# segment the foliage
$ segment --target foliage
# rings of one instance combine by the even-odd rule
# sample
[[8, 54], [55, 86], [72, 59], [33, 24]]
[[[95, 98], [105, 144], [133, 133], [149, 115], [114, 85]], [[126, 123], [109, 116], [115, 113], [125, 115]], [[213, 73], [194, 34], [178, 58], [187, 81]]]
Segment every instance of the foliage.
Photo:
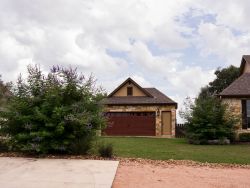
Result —
[[199, 97], [203, 97], [211, 95], [219, 94], [221, 92], [227, 87], [235, 80], [238, 78], [240, 71], [240, 69], [239, 68], [232, 65], [230, 66], [222, 69], [218, 68], [215, 72], [216, 78], [206, 86], [202, 88], [200, 93], [199, 96]]
[[220, 100], [215, 96], [218, 94], [232, 83], [239, 75], [240, 70], [238, 68], [231, 65], [231, 66], [222, 69], [218, 68], [215, 72], [216, 78], [206, 86], [202, 88], [198, 96], [195, 100], [193, 104], [189, 97], [184, 104], [185, 109], [180, 111], [180, 116], [186, 121], [188, 125], [186, 130], [186, 134], [188, 139], [190, 143], [199, 144], [207, 144], [209, 140], [224, 140], [225, 138], [234, 139], [234, 126], [239, 118], [232, 115], [227, 108], [226, 104], [222, 104]]
[[197, 98], [193, 104], [190, 100], [186, 103], [186, 111], [182, 111], [180, 114], [186, 121], [187, 125], [186, 130], [186, 136], [189, 142], [195, 144], [207, 144], [209, 140], [221, 139], [228, 138], [232, 140], [234, 137], [234, 127], [237, 121], [237, 117], [234, 117], [231, 113], [225, 109], [227, 108], [226, 104], [222, 104], [218, 98], [212, 96], [208, 96], [205, 98]]
[[2, 139], [1, 137], [0, 139], [0, 152], [4, 152], [8, 151], [8, 146], [6, 140]]
[[98, 148], [98, 152], [101, 157], [110, 158], [112, 158], [113, 154], [113, 145], [111, 143], [107, 144], [103, 144], [103, 143], [99, 145]]
[[240, 133], [239, 136], [239, 141], [244, 142], [250, 142], [250, 133]]
[[3, 107], [4, 106], [11, 95], [10, 89], [11, 87], [11, 83], [4, 83], [1, 79], [1, 74], [0, 77], [0, 107]]
[[38, 66], [28, 66], [28, 76], [26, 80], [19, 77], [16, 85], [12, 86], [12, 96], [8, 104], [6, 109], [0, 112], [0, 130], [5, 136], [9, 138], [9, 143], [12, 150], [18, 150], [37, 153], [52, 153], [56, 152], [71, 153], [84, 153], [89, 149], [92, 139], [95, 135], [96, 130], [103, 128], [105, 124], [105, 119], [102, 114], [102, 108], [99, 103], [103, 96], [101, 88], [95, 88], [95, 81], [92, 75], [87, 79], [82, 75], [77, 73], [76, 69], [54, 66], [47, 75], [43, 74]]
[[93, 130], [92, 134], [86, 134], [86, 135], [81, 137], [81, 138], [74, 140], [75, 141], [70, 144], [70, 152], [74, 154], [86, 154], [86, 152], [90, 150], [93, 144], [93, 142], [96, 138], [96, 135], [94, 131]]

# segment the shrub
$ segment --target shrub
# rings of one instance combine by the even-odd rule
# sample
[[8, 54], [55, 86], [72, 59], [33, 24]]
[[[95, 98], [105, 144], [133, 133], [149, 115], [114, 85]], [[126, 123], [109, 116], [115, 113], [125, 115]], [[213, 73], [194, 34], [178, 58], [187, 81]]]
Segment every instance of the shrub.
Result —
[[234, 126], [237, 121], [237, 119], [226, 110], [226, 105], [221, 103], [221, 101], [217, 98], [212, 96], [208, 96], [204, 98], [197, 98], [194, 104], [189, 102], [189, 109], [181, 114], [187, 121], [186, 134], [187, 140], [188, 138], [189, 143], [196, 144], [208, 144], [208, 141], [215, 140], [222, 140], [226, 138], [233, 140], [234, 136]]
[[95, 132], [90, 133], [92, 134], [87, 134], [81, 138], [77, 139], [73, 142], [71, 144], [69, 148], [70, 148], [69, 152], [75, 154], [79, 155], [84, 154], [85, 154], [92, 148], [93, 140], [97, 138], [96, 137]]
[[20, 151], [36, 153], [74, 153], [78, 154], [86, 153], [90, 146], [92, 139], [95, 134], [96, 130], [100, 129], [105, 125], [105, 120], [102, 114], [102, 108], [99, 103], [103, 95], [101, 90], [95, 87], [95, 82], [92, 76], [87, 79], [82, 75], [78, 75], [77, 70], [70, 68], [53, 67], [47, 75], [43, 74], [37, 65], [34, 67], [28, 66], [28, 77], [24, 81], [20, 76], [16, 84], [12, 87], [12, 96], [8, 102], [7, 107], [0, 112], [0, 130], [2, 134], [7, 136], [11, 139], [9, 143], [12, 149]]
[[112, 158], [113, 154], [113, 146], [110, 142], [109, 144], [100, 144], [98, 148], [98, 152], [101, 157], [110, 158]]
[[250, 142], [250, 133], [240, 133], [239, 136], [239, 141], [244, 142]]
[[4, 152], [8, 151], [8, 147], [7, 142], [3, 139], [0, 138], [0, 152]]

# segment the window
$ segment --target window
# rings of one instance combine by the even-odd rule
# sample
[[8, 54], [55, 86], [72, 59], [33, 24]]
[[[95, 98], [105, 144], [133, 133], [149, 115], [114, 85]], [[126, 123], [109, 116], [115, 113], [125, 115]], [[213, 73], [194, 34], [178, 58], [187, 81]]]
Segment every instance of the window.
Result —
[[133, 94], [133, 87], [127, 87], [127, 96], [132, 96]]
[[250, 128], [250, 100], [242, 100], [242, 127], [243, 129], [247, 129]]
[[246, 112], [247, 116], [247, 128], [250, 128], [250, 100], [247, 100], [246, 103], [246, 108], [247, 114]]

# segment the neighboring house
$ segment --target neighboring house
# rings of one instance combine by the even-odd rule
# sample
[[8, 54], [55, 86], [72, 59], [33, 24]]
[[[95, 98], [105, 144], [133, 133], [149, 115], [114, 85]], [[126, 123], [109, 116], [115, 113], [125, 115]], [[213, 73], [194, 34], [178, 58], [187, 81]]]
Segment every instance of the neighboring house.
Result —
[[240, 75], [238, 79], [237, 79], [219, 94], [223, 102], [227, 103], [231, 112], [235, 115], [237, 115], [239, 119], [241, 120], [239, 121], [237, 133], [250, 131], [250, 55], [243, 55], [240, 68]]
[[128, 78], [119, 86], [111, 93], [110, 93], [104, 101], [105, 108], [107, 117], [109, 118], [109, 122], [107, 127], [104, 131], [104, 134], [109, 135], [137, 136], [164, 136], [171, 137], [175, 135], [176, 113], [177, 103], [165, 95], [155, 88], [143, 88], [130, 78]]

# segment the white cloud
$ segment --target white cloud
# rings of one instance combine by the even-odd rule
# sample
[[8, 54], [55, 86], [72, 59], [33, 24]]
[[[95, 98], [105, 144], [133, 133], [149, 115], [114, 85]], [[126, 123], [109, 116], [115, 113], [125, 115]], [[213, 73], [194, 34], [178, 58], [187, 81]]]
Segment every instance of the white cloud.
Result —
[[[144, 46], [146, 42], [155, 41], [156, 45], [168, 48], [181, 49], [187, 47], [187, 40], [180, 35], [184, 28], [175, 23], [175, 17], [179, 14], [188, 9], [189, 1], [185, 1], [181, 4], [171, 2], [161, 1], [157, 3], [153, 1], [141, 1], [131, 0], [122, 2], [108, 0], [104, 1], [92, 1], [88, 0], [84, 1], [76, 0], [71, 1], [61, 0], [56, 0], [52, 2], [47, 0], [31, 3], [26, 0], [21, 0], [17, 2], [12, 0], [4, 0], [0, 2], [0, 31], [5, 32], [11, 40], [15, 41], [12, 46], [13, 50], [13, 54], [3, 59], [7, 54], [1, 56], [3, 62], [7, 62], [10, 67], [21, 59], [31, 59], [33, 63], [37, 63], [48, 67], [54, 64], [69, 64], [77, 66], [84, 72], [92, 72], [96, 74], [111, 75], [115, 76], [119, 75], [121, 71], [127, 70], [125, 60], [118, 57], [111, 57], [106, 53], [106, 49], [121, 51], [130, 51], [135, 48], [131, 44], [131, 40], [136, 40]], [[16, 53], [17, 48], [23, 51], [28, 51], [24, 57], [19, 57], [21, 52]], [[8, 70], [8, 66], [1, 68], [2, 75]], [[8, 49], [5, 48], [2, 53], [7, 53]], [[4, 36], [0, 36], [2, 40], [6, 40]]]
[[226, 0], [214, 1], [212, 4], [210, 0], [199, 0], [192, 6], [200, 9], [205, 13], [215, 14], [216, 16], [216, 24], [230, 27], [231, 28], [239, 30], [244, 30], [248, 32], [250, 28], [249, 23], [249, 19], [248, 19], [250, 15], [249, 8], [250, 10], [250, 4], [249, 0], [243, 0], [239, 1], [231, 0]]
[[[148, 77], [153, 77], [158, 78], [155, 85], [151, 83], [152, 86], [157, 88], [164, 93], [169, 96], [179, 104], [180, 110], [183, 105], [183, 100], [188, 96], [192, 98], [197, 97], [201, 87], [207, 84], [215, 78], [214, 70], [204, 70], [198, 66], [189, 66], [184, 64], [180, 59], [180, 55], [176, 54], [169, 54], [166, 56], [153, 56], [152, 54], [144, 43], [136, 42], [131, 49], [130, 54], [129, 53], [131, 60], [135, 63], [132, 65], [140, 67], [144, 71], [145, 79], [151, 79]], [[141, 82], [145, 84], [145, 81]], [[180, 120], [179, 114], [178, 119]]]
[[6, 32], [0, 32], [0, 68], [1, 72], [6, 73], [3, 75], [3, 79], [8, 80], [13, 80], [13, 77], [17, 77], [18, 72], [24, 64], [24, 62], [26, 62], [30, 61], [30, 58], [32, 55], [30, 48], [19, 43], [16, 39], [12, 37]]
[[250, 47], [249, 49], [250, 39], [250, 27], [248, 17], [249, 19], [250, 14], [249, 10], [250, 6], [250, 2], [247, 0], [241, 0], [240, 2], [232, 0], [226, 0], [214, 1], [212, 4], [210, 0], [197, 0], [192, 6], [195, 11], [193, 12], [198, 12], [199, 16], [203, 17], [201, 16], [208, 14], [212, 16], [214, 20], [206, 21], [202, 22], [198, 27], [197, 34], [193, 35], [194, 39], [193, 44], [197, 46], [204, 57], [208, 59], [208, 55], [214, 55], [220, 58], [218, 60], [221, 66], [227, 66], [233, 64], [239, 66], [242, 55], [250, 53]]
[[214, 78], [213, 70], [204, 71], [201, 67], [195, 66], [197, 67], [191, 67], [185, 64], [179, 60], [180, 56], [177, 54], [169, 54], [166, 56], [153, 56], [145, 44], [136, 42], [131, 49], [130, 56], [131, 59], [134, 63], [134, 65], [137, 65], [149, 75], [155, 76], [160, 75], [159, 78], [163, 78], [168, 81], [168, 82], [172, 88], [171, 90], [175, 92], [181, 92], [186, 95], [190, 95], [194, 96], [199, 91], [200, 87], [205, 85]]
[[173, 90], [175, 90], [177, 92], [182, 91], [182, 95], [186, 96], [195, 97], [198, 93], [201, 87], [201, 86], [205, 86], [208, 82], [214, 79], [215, 77], [213, 73], [214, 72], [213, 70], [209, 71], [204, 71], [199, 67], [194, 67], [190, 68], [184, 68], [183, 70], [177, 71], [173, 74], [176, 74], [176, 76], [172, 75], [170, 77], [166, 77], [167, 80], [174, 86]]
[[199, 47], [203, 55], [209, 55], [214, 54], [218, 56], [223, 60], [224, 60], [226, 65], [233, 64], [239, 67], [239, 63], [243, 54], [249, 54], [250, 50], [250, 33], [244, 34], [246, 35], [235, 36], [230, 29], [223, 26], [219, 26], [211, 23], [201, 23], [198, 30], [199, 37], [197, 37], [196, 41], [198, 41]]
[[165, 56], [153, 56], [151, 52], [149, 50], [146, 44], [145, 44], [141, 42], [137, 42], [133, 44], [129, 52], [129, 55], [131, 59], [134, 64], [138, 64], [141, 69], [151, 70], [149, 71], [154, 72], [160, 73], [158, 72], [164, 73], [168, 73], [172, 72], [176, 70], [176, 68], [180, 62], [176, 59], [179, 57], [179, 54], [169, 54]]
[[[13, 80], [20, 72], [24, 73], [28, 63], [39, 63], [43, 69], [48, 70], [50, 66], [55, 64], [67, 66], [68, 65], [77, 66], [79, 70], [85, 74], [93, 73], [97, 77], [98, 81], [109, 92], [122, 82], [129, 76], [133, 78], [144, 87], [152, 86], [158, 88], [181, 104], [186, 95], [195, 96], [201, 87], [214, 78], [212, 70], [204, 70], [204, 65], [189, 61], [187, 57], [192, 56], [199, 58], [199, 54], [203, 54], [203, 58], [209, 58], [210, 54], [218, 57], [218, 66], [224, 66], [230, 64], [239, 65], [241, 54], [249, 54], [250, 48], [250, 27], [248, 23], [250, 3], [246, 0], [242, 0], [241, 3], [231, 0], [224, 0], [212, 2], [205, 0], [180, 0], [176, 1], [132, 0], [123, 1], [107, 0], [100, 1], [92, 0], [57, 0], [51, 1], [47, 0], [31, 2], [27, 0], [1, 0], [0, 5], [0, 72], [5, 80]], [[183, 24], [178, 20], [191, 10], [194, 9], [194, 14], [202, 16], [208, 13], [215, 16], [215, 21], [205, 21], [196, 27]], [[198, 50], [198, 54], [192, 54], [184, 50], [195, 44]], [[123, 52], [126, 56], [120, 55], [112, 56], [106, 52], [108, 50]], [[154, 53], [148, 44], [154, 44], [160, 54]], [[192, 40], [183, 36], [192, 36]], [[241, 33], [236, 35], [235, 31]]]
[[136, 75], [131, 76], [132, 79], [136, 81], [139, 85], [146, 88], [147, 87], [153, 87], [152, 83], [151, 83], [142, 76], [144, 75], [140, 75], [136, 74]]

